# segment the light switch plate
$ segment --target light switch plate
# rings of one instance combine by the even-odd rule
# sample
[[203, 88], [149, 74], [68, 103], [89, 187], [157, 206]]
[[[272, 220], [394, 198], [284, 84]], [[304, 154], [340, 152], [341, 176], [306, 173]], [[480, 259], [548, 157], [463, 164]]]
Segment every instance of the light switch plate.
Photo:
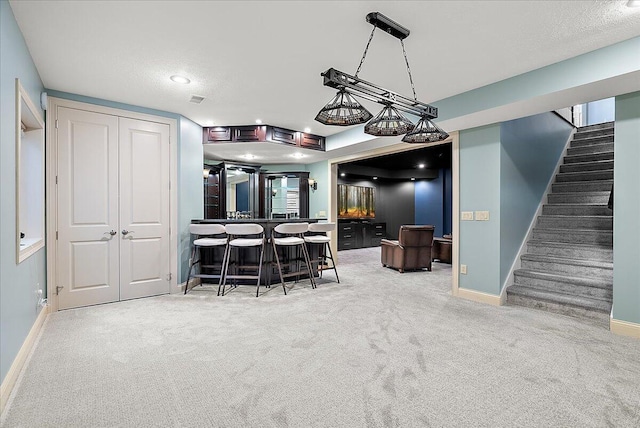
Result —
[[489, 211], [476, 211], [475, 214], [475, 219], [478, 221], [488, 221], [489, 219]]
[[460, 267], [460, 273], [466, 275], [467, 273], [467, 265], [463, 264], [461, 264]]
[[474, 219], [474, 213], [471, 211], [462, 211], [461, 214], [461, 220], [464, 221], [473, 221]]
[[326, 217], [326, 211], [319, 211], [319, 216], [323, 218]]

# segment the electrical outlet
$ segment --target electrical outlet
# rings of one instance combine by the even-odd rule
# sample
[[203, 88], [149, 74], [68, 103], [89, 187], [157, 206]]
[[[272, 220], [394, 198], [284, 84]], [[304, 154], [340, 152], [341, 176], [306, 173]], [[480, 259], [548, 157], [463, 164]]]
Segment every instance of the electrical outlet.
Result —
[[188, 265], [191, 266], [192, 262], [192, 258], [189, 258], [188, 261]]
[[327, 216], [326, 211], [319, 211], [319, 217], [323, 218]]
[[474, 213], [471, 211], [462, 211], [461, 214], [461, 220], [464, 221], [473, 221], [474, 219]]
[[489, 211], [476, 211], [475, 214], [475, 219], [478, 221], [488, 221], [489, 219]]
[[466, 275], [467, 273], [467, 265], [463, 264], [461, 264], [460, 267], [460, 273]]

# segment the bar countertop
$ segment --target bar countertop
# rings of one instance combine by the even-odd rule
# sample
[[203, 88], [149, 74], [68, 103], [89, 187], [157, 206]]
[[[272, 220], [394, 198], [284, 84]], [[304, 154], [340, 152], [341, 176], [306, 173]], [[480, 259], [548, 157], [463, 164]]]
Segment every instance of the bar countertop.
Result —
[[315, 223], [319, 221], [326, 221], [326, 218], [304, 218], [274, 219], [254, 218], [252, 219], [192, 219], [190, 223], [203, 224], [209, 223], [214, 224], [237, 223], [255, 223], [260, 224], [275, 225], [285, 223], [298, 223], [300, 222]]

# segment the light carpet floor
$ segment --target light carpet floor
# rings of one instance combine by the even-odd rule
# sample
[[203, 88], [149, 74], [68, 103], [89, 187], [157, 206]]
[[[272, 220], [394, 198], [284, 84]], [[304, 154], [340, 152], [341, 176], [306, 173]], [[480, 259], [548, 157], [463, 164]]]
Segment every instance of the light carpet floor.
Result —
[[341, 284], [332, 283], [330, 271], [313, 291], [305, 280], [295, 285], [287, 297], [278, 286], [255, 299], [253, 287], [240, 287], [221, 299], [212, 287], [195, 288], [189, 295], [170, 295], [51, 313], [1, 420], [5, 427], [607, 427], [640, 427], [640, 340], [616, 336], [602, 328], [567, 317], [518, 307], [493, 307], [450, 296], [451, 266], [436, 263], [432, 272], [399, 273], [381, 266], [379, 248], [339, 252]]

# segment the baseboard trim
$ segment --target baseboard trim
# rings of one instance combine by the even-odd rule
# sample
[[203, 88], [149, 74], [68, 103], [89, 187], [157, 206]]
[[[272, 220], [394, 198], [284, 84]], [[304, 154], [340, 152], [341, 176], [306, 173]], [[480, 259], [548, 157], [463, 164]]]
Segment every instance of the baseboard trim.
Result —
[[610, 331], [617, 335], [626, 336], [635, 338], [640, 339], [640, 324], [610, 318]]
[[6, 404], [19, 376], [40, 332], [49, 312], [49, 306], [47, 305], [41, 310], [24, 342], [15, 358], [0, 387], [0, 414], [4, 412]]
[[499, 295], [494, 295], [486, 293], [468, 289], [463, 288], [459, 288], [457, 296], [465, 299], [481, 303], [489, 304], [495, 306], [502, 306], [504, 303], [504, 299]]

